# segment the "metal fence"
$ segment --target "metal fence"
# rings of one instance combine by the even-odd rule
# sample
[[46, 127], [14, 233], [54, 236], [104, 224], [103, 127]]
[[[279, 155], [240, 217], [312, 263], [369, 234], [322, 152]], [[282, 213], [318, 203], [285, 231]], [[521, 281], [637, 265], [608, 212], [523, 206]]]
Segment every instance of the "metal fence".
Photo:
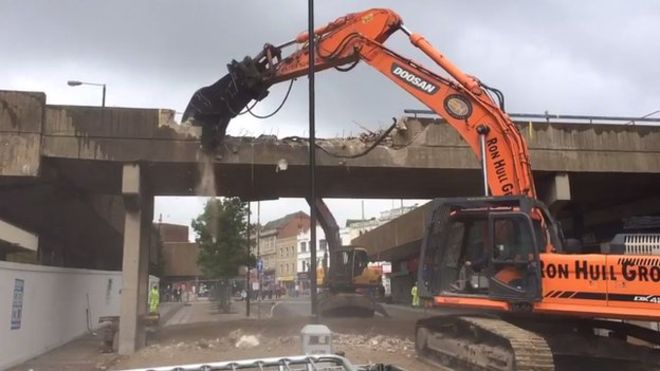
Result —
[[363, 366], [355, 366], [347, 359], [343, 357], [335, 355], [306, 355], [304, 356], [299, 356], [231, 361], [183, 365], [169, 366], [163, 367], [134, 369], [125, 371], [201, 371], [224, 370], [248, 370], [309, 371], [313, 370], [324, 371], [393, 371], [402, 370], [396, 367], [379, 364]]

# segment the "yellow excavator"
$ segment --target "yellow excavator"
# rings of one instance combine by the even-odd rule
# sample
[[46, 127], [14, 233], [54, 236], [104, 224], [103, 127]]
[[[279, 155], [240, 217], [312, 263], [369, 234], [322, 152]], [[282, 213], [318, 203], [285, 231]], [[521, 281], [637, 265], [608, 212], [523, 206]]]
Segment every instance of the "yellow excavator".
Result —
[[[317, 284], [321, 290], [318, 297], [318, 313], [323, 316], [333, 316], [370, 317], [377, 313], [388, 316], [383, 306], [376, 301], [374, 296], [369, 293], [377, 292], [382, 283], [382, 277], [379, 270], [368, 266], [369, 260], [367, 252], [364, 248], [356, 246], [342, 246], [339, 229], [335, 219], [322, 198], [313, 203], [308, 200], [309, 206], [315, 208], [319, 223], [324, 231], [328, 247], [327, 254], [317, 269]], [[364, 294], [357, 291], [364, 290]]]
[[[368, 266], [368, 256], [365, 248], [351, 245], [347, 246], [344, 245], [335, 249], [336, 256], [333, 260], [341, 265], [337, 268], [342, 271], [342, 275], [346, 275], [351, 278], [352, 284], [359, 288], [378, 288], [382, 283], [382, 274], [380, 270]], [[325, 255], [323, 261], [326, 264], [322, 264], [317, 267], [317, 286], [322, 287], [327, 286], [326, 278], [329, 278], [326, 274], [329, 268], [327, 262], [327, 255]]]

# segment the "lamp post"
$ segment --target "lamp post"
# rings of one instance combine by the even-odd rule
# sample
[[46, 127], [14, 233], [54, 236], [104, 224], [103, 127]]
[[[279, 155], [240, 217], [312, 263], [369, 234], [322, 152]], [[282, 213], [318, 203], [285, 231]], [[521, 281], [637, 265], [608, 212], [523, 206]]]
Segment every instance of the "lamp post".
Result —
[[102, 105], [103, 109], [105, 107], [106, 91], [106, 84], [89, 82], [85, 82], [74, 80], [70, 80], [66, 82], [69, 86], [74, 87], [82, 85], [98, 86], [102, 87]]
[[316, 161], [315, 150], [316, 150], [315, 133], [315, 49], [316, 37], [314, 33], [314, 0], [308, 0], [308, 75], [309, 89], [308, 93], [309, 103], [309, 186], [310, 208], [310, 277], [311, 315], [318, 319], [317, 306], [317, 281], [316, 272], [317, 268], [316, 259], [316, 225], [317, 221], [316, 204]]

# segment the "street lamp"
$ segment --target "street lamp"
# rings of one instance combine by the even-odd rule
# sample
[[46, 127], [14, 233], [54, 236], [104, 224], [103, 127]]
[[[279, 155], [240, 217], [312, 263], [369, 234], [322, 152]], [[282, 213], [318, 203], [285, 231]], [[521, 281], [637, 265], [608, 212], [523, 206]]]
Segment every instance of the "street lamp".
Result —
[[66, 82], [69, 86], [74, 87], [82, 85], [101, 86], [102, 88], [102, 107], [105, 107], [106, 89], [106, 84], [88, 82], [84, 82], [75, 80], [70, 80]]

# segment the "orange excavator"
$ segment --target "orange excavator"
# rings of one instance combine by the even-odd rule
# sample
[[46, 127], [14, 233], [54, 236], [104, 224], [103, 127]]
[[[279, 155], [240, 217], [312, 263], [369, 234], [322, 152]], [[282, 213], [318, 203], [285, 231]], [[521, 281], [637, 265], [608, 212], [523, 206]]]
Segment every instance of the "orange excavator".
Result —
[[[621, 245], [598, 254], [583, 254], [578, 241], [564, 238], [560, 228], [546, 207], [537, 199], [526, 142], [504, 110], [504, 98], [501, 92], [464, 73], [420, 35], [409, 31], [396, 13], [388, 9], [373, 9], [339, 18], [314, 32], [315, 49], [309, 49], [307, 32], [281, 45], [267, 45], [257, 56], [228, 64], [229, 73], [217, 82], [196, 92], [184, 114], [184, 119], [203, 127], [202, 145], [212, 149], [222, 138], [230, 119], [266, 96], [271, 85], [304, 75], [308, 69], [308, 53], [315, 53], [316, 72], [331, 68], [346, 71], [362, 60], [435, 112], [459, 133], [481, 162], [485, 197], [435, 199], [421, 248], [417, 287], [427, 306], [459, 309], [457, 314], [445, 314], [418, 321], [416, 328], [416, 345], [419, 356], [451, 368], [481, 370], [613, 369], [655, 369], [660, 367], [660, 334], [645, 324], [660, 321], [660, 259]], [[451, 77], [446, 78], [385, 47], [383, 43], [397, 30], [406, 33], [410, 41]], [[283, 49], [296, 44], [299, 49], [284, 57]]]

